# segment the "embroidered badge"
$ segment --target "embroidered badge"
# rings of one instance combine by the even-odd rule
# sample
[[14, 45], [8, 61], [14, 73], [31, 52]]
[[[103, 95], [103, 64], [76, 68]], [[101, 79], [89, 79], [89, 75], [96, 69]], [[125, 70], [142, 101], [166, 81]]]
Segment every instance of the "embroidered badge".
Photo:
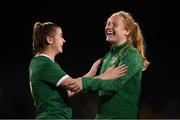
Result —
[[112, 65], [116, 62], [117, 58], [118, 57], [112, 57], [110, 61], [111, 66]]

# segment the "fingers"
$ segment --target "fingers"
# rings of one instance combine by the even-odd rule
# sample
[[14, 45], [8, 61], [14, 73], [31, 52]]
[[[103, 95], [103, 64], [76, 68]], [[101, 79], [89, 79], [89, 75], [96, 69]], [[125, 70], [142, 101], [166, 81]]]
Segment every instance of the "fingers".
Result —
[[114, 69], [115, 65], [112, 66], [107, 69], [107, 71], [110, 70]]
[[75, 92], [80, 90], [81, 88], [81, 86], [77, 84], [79, 83], [77, 83], [78, 79], [77, 81], [75, 80], [71, 80], [66, 86], [66, 88], [70, 90]]
[[94, 63], [92, 66], [92, 68], [98, 68], [101, 62], [101, 59], [99, 59], [95, 62]]
[[121, 69], [121, 68], [124, 69], [122, 68], [127, 68], [128, 66], [124, 64], [122, 65], [117, 67]]
[[106, 70], [105, 75], [106, 75], [105, 79], [114, 79], [124, 76], [127, 70], [128, 70], [128, 66], [124, 65], [123, 65], [116, 67], [114, 66], [116, 65], [114, 65], [110, 67]]
[[114, 73], [112, 75], [113, 77], [111, 78], [115, 78], [113, 79], [124, 76], [125, 75], [127, 70], [128, 70], [128, 66], [124, 65], [120, 65], [122, 66], [119, 66], [111, 69], [113, 70], [110, 72]]
[[75, 92], [68, 90], [67, 89], [68, 95], [68, 97], [70, 97], [74, 95], [75, 93]]
[[83, 88], [82, 85], [82, 80], [81, 79], [77, 79], [75, 82], [74, 86], [71, 86], [72, 91], [74, 91], [76, 93], [80, 92]]
[[82, 80], [80, 79], [79, 78], [76, 82], [76, 84], [79, 88], [78, 92], [82, 90], [83, 88], [82, 84]]
[[123, 73], [118, 76], [121, 77], [125, 75], [125, 73]]
[[125, 74], [127, 70], [128, 69], [121, 71], [120, 70], [119, 74]]
[[102, 61], [101, 57], [100, 59], [99, 59], [96, 61], [100, 64]]
[[120, 66], [119, 66], [111, 69], [115, 72], [116, 72], [116, 71], [120, 73], [125, 72], [123, 71], [127, 71], [128, 67], [129, 66], [124, 65]]
[[121, 72], [127, 71], [128, 67], [129, 66], [123, 65], [116, 68]]
[[75, 84], [69, 84], [67, 87], [68, 89], [75, 92], [79, 90], [80, 88]]
[[123, 74], [128, 70], [128, 66], [120, 66], [118, 67], [115, 69], [114, 68], [114, 72], [119, 73], [117, 74], [123, 76], [121, 74], [125, 75]]
[[102, 60], [100, 59], [98, 59], [94, 64], [97, 68], [100, 64]]
[[75, 91], [76, 94], [80, 92], [81, 90], [82, 89], [77, 89], [79, 90]]
[[97, 61], [101, 63], [102, 62], [102, 58], [98, 59]]

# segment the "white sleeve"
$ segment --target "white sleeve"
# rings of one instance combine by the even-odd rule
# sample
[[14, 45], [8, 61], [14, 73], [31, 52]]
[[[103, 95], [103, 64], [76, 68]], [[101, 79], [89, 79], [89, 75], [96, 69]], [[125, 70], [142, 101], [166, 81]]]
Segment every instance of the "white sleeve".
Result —
[[64, 80], [68, 77], [69, 77], [69, 75], [65, 75], [57, 82], [56, 87], [58, 87], [62, 82]]

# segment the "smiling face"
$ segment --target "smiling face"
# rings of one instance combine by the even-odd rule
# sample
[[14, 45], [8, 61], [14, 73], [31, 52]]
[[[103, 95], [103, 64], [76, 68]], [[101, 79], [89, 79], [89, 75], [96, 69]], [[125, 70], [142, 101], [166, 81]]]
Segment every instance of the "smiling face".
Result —
[[129, 31], [125, 29], [124, 24], [124, 18], [120, 16], [116, 15], [112, 15], [107, 21], [105, 29], [106, 35], [106, 41], [112, 44], [119, 45], [117, 44], [121, 44], [124, 40], [127, 40], [127, 37], [129, 33]]
[[63, 51], [63, 45], [65, 42], [64, 38], [63, 37], [62, 31], [60, 27], [55, 27], [53, 30], [52, 34], [50, 35], [52, 36], [48, 36], [47, 39], [47, 45], [48, 43], [47, 47], [51, 50], [51, 53], [52, 51], [54, 55], [58, 55], [56, 54], [64, 52]]
[[56, 51], [57, 54], [60, 53], [64, 52], [63, 51], [63, 45], [65, 42], [65, 40], [64, 40], [61, 28], [57, 27], [59, 28], [56, 28], [55, 33], [53, 46], [55, 51]]

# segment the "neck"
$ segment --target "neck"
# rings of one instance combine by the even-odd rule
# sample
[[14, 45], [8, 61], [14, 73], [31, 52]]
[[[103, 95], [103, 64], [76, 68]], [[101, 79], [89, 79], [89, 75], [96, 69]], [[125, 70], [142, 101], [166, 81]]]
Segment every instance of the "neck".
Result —
[[120, 45], [126, 42], [127, 40], [128, 39], [124, 39], [122, 40], [121, 40], [116, 43], [113, 44], [115, 45]]
[[55, 55], [56, 54], [52, 51], [47, 49], [48, 50], [41, 51], [40, 54], [44, 54], [48, 56], [52, 61], [54, 61]]

